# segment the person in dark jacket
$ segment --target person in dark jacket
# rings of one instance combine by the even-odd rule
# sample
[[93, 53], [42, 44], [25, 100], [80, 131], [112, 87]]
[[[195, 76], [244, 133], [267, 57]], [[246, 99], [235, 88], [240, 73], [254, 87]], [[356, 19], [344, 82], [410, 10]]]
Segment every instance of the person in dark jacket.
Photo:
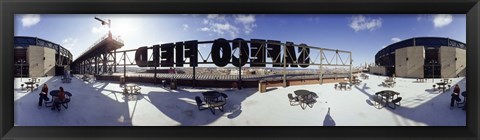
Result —
[[49, 99], [47, 93], [48, 95], [48, 88], [47, 84], [44, 84], [40, 94], [39, 95], [39, 99], [38, 106], [41, 107], [43, 103], [43, 100], [48, 101]]
[[53, 105], [51, 109], [52, 110], [56, 109], [56, 108], [58, 109], [60, 104], [65, 101], [65, 93], [63, 87], [58, 88], [60, 89], [60, 90], [57, 96], [55, 97]]
[[461, 100], [459, 97], [460, 92], [460, 88], [458, 84], [456, 84], [454, 88], [454, 90], [452, 94], [451, 95], [451, 99], [450, 108], [453, 109], [454, 104], [455, 100], [456, 102], [460, 102]]

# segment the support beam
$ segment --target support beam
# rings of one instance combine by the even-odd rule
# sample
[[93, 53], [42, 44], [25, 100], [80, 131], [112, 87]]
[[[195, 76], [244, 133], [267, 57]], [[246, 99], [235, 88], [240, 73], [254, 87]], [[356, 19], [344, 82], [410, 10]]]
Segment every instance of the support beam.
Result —
[[320, 66], [319, 70], [320, 68], [319, 77], [320, 83], [322, 86], [323, 82], [323, 49], [321, 49], [319, 50], [320, 60], [320, 65], [319, 68]]
[[286, 60], [287, 62], [286, 58], [287, 50], [285, 43], [283, 46], [283, 59], [284, 63], [283, 68], [283, 87], [287, 87], [286, 78]]
[[116, 73], [117, 72], [116, 69], [117, 63], [116, 59], [117, 61], [116, 56], [116, 50], [114, 50], [114, 54], [113, 58], [114, 62], [113, 61], [114, 65], [113, 72]]
[[349, 77], [349, 82], [352, 83], [352, 76], [353, 78], [352, 73], [352, 65], [353, 59], [352, 58], [352, 54], [350, 51], [350, 59], [349, 57], [350, 61], [350, 67], [349, 65], [350, 71], [350, 77], [349, 75], [350, 79]]
[[95, 68], [94, 75], [97, 75], [98, 73], [98, 56], [95, 56], [94, 58]]
[[104, 74], [108, 72], [107, 67], [108, 59], [107, 54], [108, 56], [108, 52], [104, 52], [103, 57], [103, 74]]

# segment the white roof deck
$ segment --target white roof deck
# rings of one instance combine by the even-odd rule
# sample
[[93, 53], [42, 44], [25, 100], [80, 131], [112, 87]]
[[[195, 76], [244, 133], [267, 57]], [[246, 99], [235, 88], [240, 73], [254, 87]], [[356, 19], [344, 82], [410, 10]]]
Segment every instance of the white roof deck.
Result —
[[[238, 90], [216, 89], [229, 95], [224, 113], [217, 110], [215, 116], [208, 110], [199, 111], [194, 100], [195, 95], [203, 98], [201, 93], [209, 89], [192, 89], [188, 87], [179, 87], [179, 90], [170, 90], [162, 88], [158, 85], [138, 83], [141, 87], [141, 95], [133, 95], [137, 99], [129, 99], [121, 93], [122, 89], [117, 81], [97, 81], [88, 83], [74, 77], [71, 83], [62, 83], [59, 77], [45, 77], [41, 78], [40, 86], [45, 82], [49, 85], [49, 91], [57, 89], [61, 86], [73, 94], [69, 107], [60, 111], [53, 111], [45, 107], [37, 107], [40, 89], [29, 92], [21, 89], [20, 84], [28, 80], [23, 78], [21, 83], [19, 78], [15, 79], [14, 125], [19, 126], [167, 126], [190, 125], [225, 126], [374, 126], [466, 126], [466, 112], [459, 108], [449, 109], [451, 90], [441, 94], [437, 91], [431, 91], [433, 83], [431, 78], [425, 83], [414, 83], [415, 79], [397, 78], [395, 88], [386, 88], [379, 85], [386, 77], [371, 75], [369, 79], [365, 80], [358, 86], [354, 86], [351, 90], [343, 91], [334, 89], [334, 83], [319, 85], [292, 86], [285, 88], [269, 88], [267, 93], [260, 93], [253, 88]], [[371, 98], [376, 92], [386, 89], [397, 91], [403, 99], [400, 107], [394, 110], [387, 107], [380, 109], [374, 107]], [[299, 89], [305, 89], [316, 93], [319, 97], [313, 107], [303, 110], [298, 106], [290, 106], [287, 94]], [[465, 77], [453, 78], [452, 87], [456, 82], [461, 86], [461, 91], [465, 91]], [[441, 82], [437, 78], [434, 82]]]

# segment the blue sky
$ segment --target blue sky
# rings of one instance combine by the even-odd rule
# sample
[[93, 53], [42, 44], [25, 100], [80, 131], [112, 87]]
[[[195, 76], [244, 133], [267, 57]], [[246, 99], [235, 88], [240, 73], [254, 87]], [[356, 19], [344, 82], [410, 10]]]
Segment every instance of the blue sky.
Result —
[[[356, 66], [374, 62], [374, 56], [380, 49], [397, 41], [408, 39], [414, 37], [427, 36], [446, 37], [466, 43], [466, 18], [464, 14], [440, 14], [436, 15], [414, 14], [405, 15], [387, 14], [365, 15], [353, 14], [332, 14], [304, 15], [300, 14], [278, 15], [219, 15], [215, 14], [205, 15], [186, 14], [166, 15], [112, 15], [90, 14], [44, 14], [40, 15], [15, 15], [15, 36], [30, 36], [37, 37], [51, 41], [61, 45], [68, 49], [76, 58], [90, 46], [109, 31], [106, 26], [102, 26], [99, 21], [94, 20], [95, 16], [112, 21], [112, 32], [114, 36], [119, 36], [125, 41], [125, 46], [119, 50], [132, 49], [144, 46], [151, 46], [157, 44], [191, 40], [207, 41], [222, 38], [230, 40], [236, 38], [278, 40], [283, 42], [290, 41], [296, 44], [304, 43], [311, 46], [341, 50], [352, 51], [353, 63]], [[205, 58], [210, 50], [210, 45], [206, 46], [200, 46], [200, 51]], [[311, 57], [316, 57], [317, 53], [312, 52]]]

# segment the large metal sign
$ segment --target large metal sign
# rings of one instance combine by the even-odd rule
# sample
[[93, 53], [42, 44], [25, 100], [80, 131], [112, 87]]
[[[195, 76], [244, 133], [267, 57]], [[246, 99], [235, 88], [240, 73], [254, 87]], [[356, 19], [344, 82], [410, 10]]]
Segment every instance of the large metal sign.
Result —
[[[305, 68], [311, 65], [320, 65], [320, 63], [316, 63], [312, 61], [310, 55], [312, 50], [331, 50], [329, 49], [319, 48], [306, 45], [307, 44], [299, 44], [297, 45], [292, 42], [281, 43], [280, 41], [274, 40], [255, 39], [247, 40], [239, 38], [232, 40], [226, 40], [221, 38], [213, 41], [204, 41], [200, 42], [196, 40], [190, 41], [163, 44], [150, 47], [141, 47], [136, 50], [135, 55], [135, 61], [137, 66], [142, 67], [184, 67], [184, 64], [188, 64], [192, 67], [198, 66], [198, 64], [214, 64], [219, 67], [223, 67], [229, 64], [231, 64], [237, 67], [241, 67], [248, 64], [251, 67], [266, 67], [266, 64], [272, 64], [273, 67], [298, 67]], [[199, 44], [211, 44], [210, 52], [206, 58], [202, 56], [198, 49]], [[332, 50], [330, 51], [349, 53], [351, 52], [336, 50]], [[349, 66], [350, 64], [341, 64], [334, 64], [340, 66]], [[198, 54], [200, 54], [201, 61], [198, 61]], [[267, 58], [271, 58], [272, 61], [267, 62]], [[234, 53], [241, 53], [235, 57]], [[208, 60], [211, 56], [211, 61]], [[149, 54], [149, 49], [151, 53]]]
[[[195, 40], [171, 43], [167, 43], [150, 46], [141, 47], [137, 49], [116, 51], [116, 50], [102, 52], [102, 50], [93, 50], [90, 52], [98, 52], [91, 57], [85, 58], [75, 63], [76, 71], [80, 73], [102, 74], [103, 73], [113, 73], [117, 72], [117, 65], [123, 65], [123, 72], [125, 77], [126, 65], [132, 65], [140, 67], [175, 67], [184, 67], [184, 65], [188, 65], [193, 68], [193, 74], [192, 78], [195, 82], [195, 68], [202, 64], [213, 64], [218, 67], [224, 67], [230, 64], [239, 68], [238, 82], [241, 83], [241, 71], [243, 66], [256, 67], [267, 67], [268, 64], [274, 67], [283, 67], [283, 82], [286, 87], [287, 67], [294, 68], [306, 68], [310, 66], [318, 66], [320, 70], [319, 73], [319, 79], [323, 84], [323, 67], [328, 66], [350, 67], [350, 80], [352, 69], [352, 56], [351, 52], [310, 46], [303, 44], [295, 44], [291, 42], [282, 43], [281, 41], [274, 40], [256, 39], [246, 40], [239, 38], [232, 40], [228, 40], [222, 38], [211, 41], [201, 41]], [[120, 57], [116, 57], [118, 52]], [[208, 46], [206, 47], [198, 47], [200, 46]], [[155, 72], [155, 78], [157, 73]]]

